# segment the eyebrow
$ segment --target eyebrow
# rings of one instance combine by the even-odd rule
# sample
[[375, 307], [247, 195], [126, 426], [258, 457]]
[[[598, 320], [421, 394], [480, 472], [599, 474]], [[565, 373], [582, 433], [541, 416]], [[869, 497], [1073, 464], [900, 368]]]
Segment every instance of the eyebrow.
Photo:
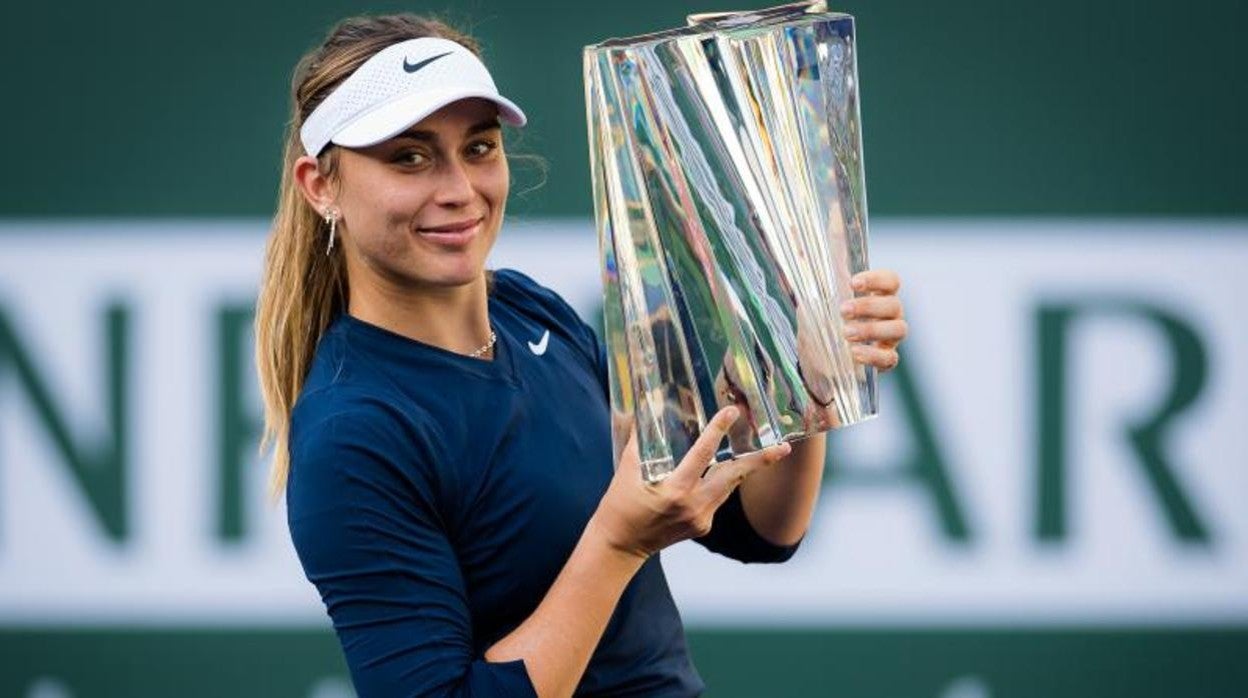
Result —
[[[471, 136], [490, 130], [501, 129], [501, 124], [498, 118], [494, 117], [480, 122], [468, 128], [465, 135]], [[433, 142], [437, 140], [436, 134], [431, 131], [413, 129], [400, 134], [395, 138], [408, 138], [420, 141]]]

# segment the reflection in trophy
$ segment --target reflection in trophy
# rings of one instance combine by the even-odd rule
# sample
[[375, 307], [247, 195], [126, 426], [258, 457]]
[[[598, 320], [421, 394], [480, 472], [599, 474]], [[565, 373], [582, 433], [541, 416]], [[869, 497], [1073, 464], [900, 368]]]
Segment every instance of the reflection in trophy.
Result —
[[[814, 2], [752, 12], [693, 16], [688, 27], [588, 46], [584, 53], [592, 180], [605, 294], [605, 338], [610, 354], [611, 402], [617, 424], [635, 424], [645, 478], [660, 480], [679, 462], [716, 410], [733, 403], [743, 412], [719, 457], [731, 457], [867, 419], [877, 412], [875, 370], [855, 363], [844, 335], [839, 303], [851, 297], [850, 276], [867, 268], [866, 215], [852, 18]], [[628, 433], [615, 433], [617, 459]]]

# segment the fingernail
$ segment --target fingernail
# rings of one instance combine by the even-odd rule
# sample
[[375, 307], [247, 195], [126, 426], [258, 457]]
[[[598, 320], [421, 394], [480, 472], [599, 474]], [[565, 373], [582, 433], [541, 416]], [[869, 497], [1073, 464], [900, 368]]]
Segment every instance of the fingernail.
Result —
[[843, 315], [847, 317], [852, 317], [853, 315], [854, 305], [852, 301], [846, 301], [841, 305], [840, 309]]
[[861, 338], [862, 334], [861, 329], [856, 325], [847, 325], [845, 329], [845, 335], [848, 339], [855, 340]]
[[866, 285], [866, 280], [861, 277], [854, 277], [851, 282], [852, 287], [856, 290], [863, 290]]
[[735, 421], [739, 416], [739, 410], [735, 407], [728, 407], [726, 411], [728, 419], [731, 421]]

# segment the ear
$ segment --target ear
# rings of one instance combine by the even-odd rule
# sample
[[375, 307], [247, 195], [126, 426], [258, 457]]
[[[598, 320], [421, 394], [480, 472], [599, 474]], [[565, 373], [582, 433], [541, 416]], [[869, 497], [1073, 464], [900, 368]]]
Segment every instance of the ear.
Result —
[[317, 160], [311, 156], [305, 155], [298, 158], [293, 165], [292, 174], [295, 182], [306, 201], [318, 212], [322, 215], [331, 205], [336, 197], [332, 181], [321, 172]]

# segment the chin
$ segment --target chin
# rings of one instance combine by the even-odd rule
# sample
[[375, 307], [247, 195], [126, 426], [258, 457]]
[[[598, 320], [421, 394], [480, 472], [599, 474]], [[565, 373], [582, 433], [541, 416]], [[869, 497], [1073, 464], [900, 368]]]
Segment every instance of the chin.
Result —
[[418, 284], [448, 288], [459, 287], [472, 284], [483, 278], [484, 270], [482, 266], [468, 269], [451, 269], [425, 273], [414, 277]]

